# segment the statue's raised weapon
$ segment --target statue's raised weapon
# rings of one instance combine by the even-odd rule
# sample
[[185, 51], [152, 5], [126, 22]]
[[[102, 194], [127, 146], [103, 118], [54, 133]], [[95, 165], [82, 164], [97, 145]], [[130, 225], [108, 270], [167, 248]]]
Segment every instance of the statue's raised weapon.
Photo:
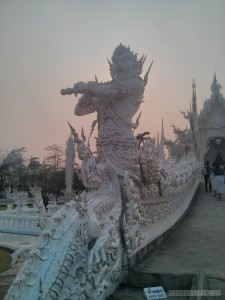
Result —
[[[117, 86], [116, 82], [107, 82], [103, 83], [98, 81], [97, 77], [95, 75], [95, 81], [90, 81], [86, 83], [81, 81], [74, 84], [73, 88], [70, 88], [62, 89], [61, 92], [62, 95], [68, 95], [75, 94], [76, 97], [77, 95], [78, 94], [85, 94], [91, 96], [91, 97], [96, 96], [96, 93], [100, 95], [105, 95], [115, 93], [121, 85]], [[148, 76], [152, 66], [153, 62], [154, 61], [152, 61], [144, 77], [144, 79], [142, 79], [145, 87], [146, 85], [148, 80]]]
[[73, 88], [70, 88], [62, 89], [61, 92], [62, 95], [68, 95], [75, 94], [77, 97], [77, 94], [82, 94], [91, 93], [94, 87], [96, 87], [98, 85], [104, 85], [99, 83], [95, 81], [90, 81], [86, 83], [85, 83], [81, 81], [74, 84]]
[[86, 85], [84, 82], [79, 82], [73, 85], [75, 86], [72, 88], [70, 88], [62, 89], [61, 92], [62, 95], [70, 95], [74, 93], [77, 96], [78, 93], [83, 93]]

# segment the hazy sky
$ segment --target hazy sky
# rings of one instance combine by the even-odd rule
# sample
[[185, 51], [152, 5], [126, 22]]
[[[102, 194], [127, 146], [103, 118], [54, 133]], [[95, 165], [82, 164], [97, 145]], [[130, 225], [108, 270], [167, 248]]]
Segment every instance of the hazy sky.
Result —
[[198, 109], [202, 108], [204, 100], [210, 96], [210, 88], [215, 70], [221, 86], [225, 86], [225, 0], [219, 0], [60, 0], [0, 0], [0, 145], [0, 149], [8, 151], [17, 146], [26, 146], [27, 154], [44, 158], [46, 145], [57, 144], [64, 147], [69, 134], [68, 121], [80, 132], [82, 124], [88, 136], [94, 116], [78, 117], [73, 114], [76, 101], [74, 96], [61, 96], [60, 89], [67, 87], [72, 87], [75, 82], [93, 80], [96, 73], [100, 82], [110, 80], [107, 58], [111, 58], [114, 49], [118, 44], [123, 43], [140, 56], [145, 53], [147, 57], [143, 74], [144, 75], [150, 63], [154, 60], [144, 96], [145, 101], [142, 106], [142, 118], [137, 132], [150, 131], [153, 137], [161, 130], [161, 120], [163, 116], [166, 138], [172, 138], [171, 123], [185, 129], [186, 124], [179, 110], [185, 111], [190, 107], [192, 77], [196, 77]]

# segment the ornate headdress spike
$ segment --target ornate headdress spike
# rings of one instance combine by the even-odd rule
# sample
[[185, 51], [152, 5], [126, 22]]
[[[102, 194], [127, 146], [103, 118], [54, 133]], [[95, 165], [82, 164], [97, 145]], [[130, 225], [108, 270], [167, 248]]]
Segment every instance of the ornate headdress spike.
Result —
[[144, 77], [144, 86], [146, 86], [148, 80], [148, 76], [152, 66], [153, 62], [152, 60], [152, 63], [151, 63], [147, 72]]
[[82, 140], [85, 144], [86, 141], [86, 135], [85, 137], [83, 126], [82, 127], [81, 134]]

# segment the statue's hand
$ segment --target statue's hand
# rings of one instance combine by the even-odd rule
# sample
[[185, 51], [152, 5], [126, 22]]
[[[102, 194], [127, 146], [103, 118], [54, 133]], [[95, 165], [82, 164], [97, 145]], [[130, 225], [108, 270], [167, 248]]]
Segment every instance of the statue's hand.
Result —
[[85, 83], [81, 81], [80, 81], [76, 83], [75, 83], [73, 87], [75, 95], [76, 94], [83, 94], [85, 91], [86, 83]]
[[75, 83], [73, 87], [74, 88], [70, 88], [62, 89], [61, 92], [62, 95], [68, 95], [75, 94], [77, 97], [77, 94], [84, 94], [86, 84], [84, 82], [80, 81], [80, 82]]
[[84, 94], [88, 96], [94, 96], [94, 90], [95, 88], [98, 84], [94, 81], [90, 81], [86, 83], [85, 83], [81, 81], [76, 83], [75, 83], [73, 88], [76, 92], [74, 93]]

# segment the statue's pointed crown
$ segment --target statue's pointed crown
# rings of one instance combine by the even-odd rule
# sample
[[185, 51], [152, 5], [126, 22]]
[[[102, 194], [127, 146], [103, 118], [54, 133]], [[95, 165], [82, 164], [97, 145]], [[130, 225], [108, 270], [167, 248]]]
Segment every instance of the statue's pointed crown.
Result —
[[109, 61], [110, 68], [110, 72], [113, 79], [117, 79], [118, 76], [122, 74], [122, 75], [128, 79], [135, 77], [137, 77], [141, 74], [143, 65], [145, 61], [146, 57], [142, 55], [141, 59], [138, 60], [137, 55], [132, 52], [129, 47], [123, 46], [125, 45], [120, 44], [120, 45], [116, 47], [113, 53], [111, 60], [112, 62]]

